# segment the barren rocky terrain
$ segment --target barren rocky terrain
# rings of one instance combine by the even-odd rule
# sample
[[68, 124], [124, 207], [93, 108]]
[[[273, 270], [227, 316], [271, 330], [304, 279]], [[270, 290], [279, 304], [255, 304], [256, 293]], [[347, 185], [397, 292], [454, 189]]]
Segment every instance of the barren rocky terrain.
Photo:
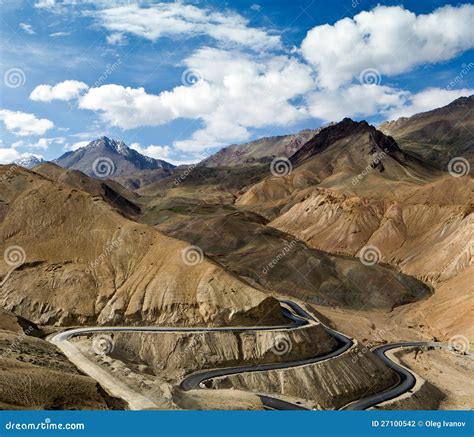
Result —
[[[294, 235], [313, 247], [328, 252], [354, 256], [362, 256], [364, 247], [370, 246], [376, 248], [377, 261], [397, 266], [404, 272], [432, 284], [452, 278], [468, 267], [473, 253], [473, 248], [469, 237], [474, 233], [474, 218], [472, 207], [469, 202], [474, 185], [474, 180], [463, 181], [442, 179], [425, 186], [409, 190], [405, 196], [397, 195], [396, 199], [389, 195], [385, 199], [365, 197], [337, 192], [332, 190], [320, 189], [305, 193], [294, 200], [294, 205], [274, 220], [269, 225]], [[448, 181], [455, 195], [443, 201], [435, 198]]]
[[0, 409], [95, 409], [99, 410], [116, 409], [122, 409], [127, 406], [122, 400], [111, 397], [96, 381], [80, 372], [56, 347], [38, 336], [44, 336], [41, 331], [35, 324], [14, 315], [4, 310], [0, 310]]
[[[113, 179], [91, 177], [80, 171], [45, 162], [30, 171], [16, 166], [0, 166], [0, 247], [5, 259], [0, 265], [1, 343], [3, 354], [0, 390], [1, 408], [57, 408], [262, 409], [261, 393], [315, 409], [339, 409], [353, 401], [397, 385], [397, 375], [369, 350], [388, 341], [417, 340], [443, 342], [445, 351], [394, 354], [424, 379], [420, 389], [380, 408], [469, 408], [468, 391], [460, 396], [455, 387], [468, 384], [469, 363], [459, 351], [447, 351], [445, 346], [458, 337], [468, 351], [473, 337], [473, 179], [469, 174], [457, 175], [446, 171], [445, 161], [457, 153], [471, 152], [461, 137], [453, 152], [434, 131], [428, 142], [419, 143], [416, 136], [448, 113], [463, 113], [472, 103], [469, 98], [443, 109], [377, 128], [365, 123], [345, 119], [321, 129], [229, 147], [196, 166], [164, 167], [158, 162], [136, 164], [127, 146], [102, 137], [97, 144], [65, 157], [74, 160], [72, 167], [84, 170], [99, 149], [127, 158], [126, 168]], [[307, 305], [322, 321], [355, 339], [352, 348], [325, 361], [283, 369], [241, 373], [208, 380], [199, 390], [183, 391], [179, 382], [194, 371], [282, 363], [328, 354], [338, 348], [338, 342], [318, 323], [288, 330], [279, 329], [291, 322], [284, 316], [279, 299], [288, 298]], [[45, 335], [56, 329], [98, 325], [202, 327], [251, 327], [251, 331], [201, 332], [113, 332], [111, 350], [104, 354], [94, 349], [94, 334], [82, 335], [65, 342], [80, 350], [73, 362], [84, 365], [97, 379], [104, 378], [105, 389], [81, 372], [53, 345], [45, 341]], [[275, 353], [275, 347], [283, 339], [288, 348], [283, 354]], [[439, 164], [425, 147], [441, 150]], [[15, 386], [29, 387], [23, 396]], [[278, 328], [270, 331], [257, 331], [263, 326]], [[119, 402], [110, 393], [123, 393]]]
[[[177, 333], [119, 333], [114, 335], [115, 348], [130, 361], [133, 357], [141, 359], [154, 373], [171, 382], [176, 382], [185, 375], [200, 370], [249, 364], [275, 363], [314, 357], [327, 354], [337, 346], [335, 339], [328, 336], [320, 325], [312, 325], [293, 330], [239, 332]], [[282, 354], [275, 348], [281, 343]]]
[[1, 249], [3, 253], [10, 247], [21, 247], [20, 262], [2, 263], [0, 273], [2, 279], [1, 300], [4, 307], [35, 322], [45, 324], [123, 323], [134, 324], [219, 324], [280, 323], [282, 319], [276, 301], [228, 272], [185, 243], [165, 236], [150, 227], [128, 220], [112, 210], [103, 199], [29, 171], [1, 166], [0, 173], [2, 189], [0, 193]]
[[214, 379], [210, 385], [213, 389], [233, 387], [237, 389], [264, 392], [270, 394], [280, 394], [302, 399], [309, 399], [313, 401], [316, 409], [338, 409], [352, 401], [390, 387], [398, 381], [396, 375], [369, 352], [363, 353], [359, 358], [357, 349], [350, 353], [348, 352], [336, 358], [311, 365], [296, 368], [263, 372], [247, 373]]
[[472, 408], [472, 399], [474, 395], [474, 384], [469, 376], [473, 368], [472, 358], [443, 350], [437, 350], [421, 351], [412, 350], [398, 353], [400, 360], [442, 393], [441, 399], [437, 408], [449, 410], [468, 410]]
[[403, 117], [380, 125], [380, 130], [394, 137], [403, 149], [419, 156], [438, 167], [446, 170], [450, 160], [457, 157], [463, 157], [472, 163], [474, 144], [472, 133], [474, 126], [471, 112], [474, 104], [474, 96], [460, 98], [443, 107], [408, 117]]
[[316, 134], [321, 130], [319, 129], [307, 129], [294, 134], [263, 138], [244, 144], [226, 146], [214, 155], [201, 161], [200, 165], [208, 167], [224, 167], [228, 166], [232, 167], [246, 165], [253, 165], [267, 162], [268, 164], [274, 157], [291, 157], [303, 145]]
[[[331, 253], [356, 257], [366, 264], [387, 264], [430, 285], [435, 290], [434, 297], [402, 310], [415, 317], [423, 307], [424, 323], [433, 327], [432, 334], [447, 339], [454, 333], [472, 334], [472, 328], [467, 321], [472, 311], [474, 293], [466, 278], [472, 276], [473, 250], [473, 179], [467, 175], [456, 177], [444, 173], [403, 152], [393, 140], [365, 124], [345, 120], [339, 124], [326, 129], [300, 149], [290, 160], [296, 165], [288, 175], [280, 177], [269, 176], [245, 191], [236, 202], [241, 208], [249, 208], [270, 219], [269, 225], [302, 240], [310, 247]], [[448, 289], [451, 302], [462, 302], [460, 306], [450, 304], [447, 298]], [[329, 160], [331, 156], [338, 156], [337, 160]]]

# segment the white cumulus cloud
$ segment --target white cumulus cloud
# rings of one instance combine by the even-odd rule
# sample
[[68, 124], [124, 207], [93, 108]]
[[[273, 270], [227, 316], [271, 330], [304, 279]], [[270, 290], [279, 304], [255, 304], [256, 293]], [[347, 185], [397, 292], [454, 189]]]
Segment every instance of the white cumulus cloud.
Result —
[[[145, 147], [135, 144], [135, 149], [146, 155], [168, 160], [177, 154], [194, 157], [204, 150], [250, 139], [256, 129], [291, 126], [311, 118], [335, 122], [345, 117], [370, 117], [376, 115], [386, 118], [393, 118], [443, 106], [461, 95], [473, 94], [471, 89], [452, 90], [433, 88], [413, 94], [388, 82], [387, 77], [407, 72], [421, 65], [449, 60], [474, 46], [474, 5], [446, 6], [424, 15], [417, 15], [401, 6], [379, 6], [329, 25], [321, 25], [309, 30], [300, 47], [283, 56], [280, 36], [265, 29], [252, 28], [245, 18], [235, 13], [177, 2], [154, 2], [146, 6], [138, 2], [118, 6], [111, 0], [88, 12], [108, 33], [109, 44], [121, 44], [137, 36], [155, 42], [164, 37], [178, 37], [207, 36], [217, 47], [200, 47], [180, 63], [184, 71], [181, 85], [155, 94], [142, 87], [135, 88], [121, 84], [95, 85], [89, 88], [84, 82], [69, 80], [53, 85], [40, 85], [32, 91], [30, 98], [37, 101], [76, 100], [79, 108], [95, 112], [106, 124], [124, 129], [162, 125], [177, 119], [190, 119], [191, 134], [173, 143], [172, 147], [152, 145]], [[74, 150], [87, 144], [81, 141], [65, 147]], [[77, 0], [64, 0], [56, 5], [77, 4]], [[45, 7], [55, 2], [42, 0]], [[81, 4], [92, 4], [85, 0]]]
[[117, 44], [118, 45], [124, 44], [126, 40], [124, 35], [121, 33], [114, 33], [110, 35], [108, 35], [106, 39], [109, 44], [113, 45]]
[[34, 156], [38, 158], [43, 158], [41, 155], [28, 153], [20, 153], [16, 148], [12, 147], [7, 148], [3, 147], [0, 147], [0, 164], [9, 164], [18, 159], [23, 158]]
[[39, 0], [33, 5], [37, 8], [45, 8], [45, 9], [54, 7], [56, 4], [55, 0]]
[[80, 141], [72, 144], [68, 144], [65, 148], [67, 150], [74, 151], [87, 146], [92, 140], [88, 141]]
[[43, 135], [45, 132], [54, 127], [54, 123], [47, 119], [39, 119], [34, 114], [8, 110], [4, 109], [0, 109], [0, 119], [4, 124], [7, 130], [15, 134], [20, 136], [39, 135]]
[[220, 97], [218, 103], [210, 112], [202, 114], [201, 119], [205, 124], [204, 128], [196, 131], [189, 139], [175, 142], [176, 148], [187, 151], [197, 151], [227, 144], [230, 142], [247, 140], [252, 133], [248, 129], [272, 126], [287, 126], [307, 118], [308, 114], [304, 106], [296, 104], [294, 100], [306, 94], [315, 86], [311, 68], [295, 59], [284, 56], [277, 56], [256, 60], [243, 53], [209, 48], [203, 48], [184, 61], [192, 70], [199, 71], [203, 78], [211, 83], [213, 88], [219, 90]]
[[129, 147], [142, 154], [153, 158], [167, 161], [170, 157], [172, 151], [171, 147], [167, 146], [151, 145], [143, 148], [139, 143], [132, 143]]
[[318, 73], [319, 84], [324, 88], [335, 89], [359, 76], [362, 71], [368, 68], [375, 68], [383, 75], [394, 75], [406, 72], [418, 65], [443, 61], [451, 59], [460, 53], [474, 47], [474, 5], [466, 4], [457, 7], [445, 6], [425, 15], [418, 15], [400, 6], [391, 7], [379, 6], [370, 11], [363, 11], [352, 18], [345, 18], [332, 25], [319, 25], [310, 30], [302, 43], [301, 49], [305, 58], [314, 65]]
[[0, 147], [0, 164], [7, 164], [21, 157], [21, 153], [20, 153], [14, 148], [13, 147], [7, 148]]
[[460, 97], [474, 95], [474, 89], [466, 89], [450, 90], [438, 88], [430, 88], [417, 93], [410, 95], [405, 104], [391, 110], [387, 115], [389, 119], [396, 119], [400, 117], [408, 117], [415, 114], [432, 110], [441, 107], [446, 106], [454, 100]]
[[240, 52], [209, 48], [202, 48], [185, 61], [185, 66], [195, 72], [200, 79], [191, 86], [178, 86], [169, 91], [164, 91], [157, 95], [147, 93], [144, 88], [133, 88], [112, 84], [90, 89], [79, 101], [80, 108], [99, 112], [106, 122], [125, 129], [148, 125], [155, 126], [180, 118], [196, 119], [203, 123], [204, 127], [193, 134], [191, 138], [174, 143], [178, 149], [195, 152], [232, 141], [245, 140], [250, 136], [249, 129], [277, 125], [289, 125], [309, 116], [304, 106], [292, 104], [292, 100], [302, 96], [314, 87], [314, 81], [310, 67], [286, 56], [274, 56], [258, 61]]
[[41, 138], [37, 141], [33, 141], [35, 142], [21, 140], [16, 142], [11, 145], [12, 148], [18, 148], [37, 149], [41, 149], [45, 150], [49, 148], [50, 145], [55, 144], [63, 144], [66, 138], [62, 137], [56, 137], [54, 138]]
[[88, 85], [82, 82], [74, 80], [66, 80], [53, 86], [44, 84], [36, 86], [30, 95], [30, 99], [36, 101], [49, 102], [55, 100], [69, 101], [80, 96], [82, 92], [88, 89]]
[[375, 114], [385, 113], [396, 109], [405, 104], [407, 98], [409, 94], [408, 92], [381, 85], [365, 85], [356, 84], [335, 90], [322, 90], [311, 93], [306, 98], [309, 112], [311, 116], [326, 121], [338, 121], [345, 117], [366, 117]]
[[147, 93], [144, 88], [138, 88], [124, 87], [120, 85], [110, 84], [91, 89], [80, 99], [79, 108], [100, 112], [103, 119], [111, 124], [125, 129], [129, 129], [145, 125], [156, 126], [180, 117], [196, 118], [203, 113], [209, 112], [215, 103], [216, 94], [208, 83], [199, 81], [190, 87], [180, 86], [170, 91], [165, 91], [158, 95]]

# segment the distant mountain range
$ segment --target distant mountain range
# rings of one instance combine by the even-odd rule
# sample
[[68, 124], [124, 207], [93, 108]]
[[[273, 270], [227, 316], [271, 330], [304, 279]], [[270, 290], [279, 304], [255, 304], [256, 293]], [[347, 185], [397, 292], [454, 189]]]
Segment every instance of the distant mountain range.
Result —
[[[400, 150], [446, 172], [450, 160], [455, 157], [463, 157], [469, 161], [474, 158], [474, 118], [468, 116], [474, 108], [474, 96], [458, 98], [445, 107], [383, 123], [378, 128], [380, 132], [373, 134], [379, 137], [381, 132], [394, 138]], [[104, 136], [91, 142], [87, 146], [65, 153], [53, 162], [66, 169], [78, 170], [92, 177], [115, 179], [123, 185], [131, 189], [138, 189], [174, 174], [176, 166], [166, 161], [145, 156], [130, 148], [122, 141], [117, 141]], [[338, 135], [345, 135], [345, 127], [351, 131], [354, 127], [351, 120], [346, 119], [333, 131], [322, 127], [317, 129], [306, 129], [294, 134], [262, 138], [245, 144], [233, 144], [222, 149], [200, 162], [199, 167], [215, 168], [222, 167], [256, 166], [269, 164], [276, 157], [289, 157], [294, 165], [306, 159], [309, 154], [322, 151], [318, 143], [324, 146], [328, 144], [328, 138], [317, 135], [321, 132], [339, 132]], [[41, 158], [30, 156], [14, 161], [18, 165], [30, 169], [44, 162]], [[359, 126], [355, 129], [365, 129], [368, 123]]]
[[474, 159], [474, 118], [472, 114], [474, 107], [474, 96], [462, 97], [457, 99], [446, 106], [412, 116], [408, 118], [403, 117], [393, 121], [382, 123], [378, 128], [383, 132], [394, 137], [401, 148], [405, 151], [414, 153], [430, 163], [445, 170], [448, 163], [452, 158], [461, 156], [468, 160]]
[[33, 155], [29, 156], [23, 157], [12, 162], [15, 164], [25, 168], [30, 169], [44, 162], [44, 159]]
[[106, 177], [110, 178], [120, 176], [128, 175], [142, 170], [173, 169], [174, 165], [165, 161], [145, 156], [130, 148], [122, 141], [115, 141], [104, 136], [90, 143], [86, 146], [73, 151], [67, 152], [53, 162], [60, 166], [68, 169], [79, 170], [89, 176], [96, 177]]
[[271, 160], [276, 157], [289, 157], [295, 153], [300, 147], [317, 134], [322, 128], [316, 129], [306, 129], [294, 134], [278, 136], [266, 137], [244, 144], [236, 144], [228, 146], [222, 149], [200, 162], [201, 166], [211, 167], [230, 166], [261, 164]]

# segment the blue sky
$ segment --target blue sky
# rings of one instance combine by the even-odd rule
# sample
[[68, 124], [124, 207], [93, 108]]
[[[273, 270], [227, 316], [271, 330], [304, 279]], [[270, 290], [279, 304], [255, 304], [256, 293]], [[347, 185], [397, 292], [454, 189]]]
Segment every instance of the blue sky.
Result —
[[0, 114], [3, 141], [0, 145], [0, 164], [30, 153], [51, 159], [103, 135], [122, 140], [145, 154], [177, 163], [194, 162], [228, 144], [315, 127], [348, 116], [376, 123], [445, 105], [459, 96], [474, 93], [474, 4], [439, 1], [394, 1], [376, 2], [365, 0], [321, 1], [188, 1], [174, 2], [119, 0], [88, 1], [68, 0], [0, 0], [2, 11], [0, 63], [2, 71]]

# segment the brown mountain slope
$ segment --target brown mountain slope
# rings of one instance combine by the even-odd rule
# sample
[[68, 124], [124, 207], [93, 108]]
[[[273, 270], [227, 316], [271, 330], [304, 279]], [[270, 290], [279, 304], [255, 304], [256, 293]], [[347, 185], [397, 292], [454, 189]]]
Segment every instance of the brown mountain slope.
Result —
[[[186, 218], [182, 215], [176, 216], [161, 223], [157, 227], [168, 235], [185, 240], [202, 248], [208, 254], [230, 270], [268, 289], [287, 295], [295, 296], [301, 299], [326, 305], [354, 308], [390, 308], [425, 298], [430, 295], [430, 290], [423, 283], [384, 266], [366, 266], [357, 259], [345, 257], [332, 256], [319, 250], [315, 250], [290, 235], [266, 226], [266, 220], [255, 214], [243, 211], [234, 211], [217, 210], [204, 214], [193, 214]], [[160, 221], [160, 216], [156, 215], [155, 220]]]
[[[474, 305], [472, 279], [474, 223], [474, 181], [470, 176], [453, 177], [430, 166], [400, 150], [394, 141], [366, 126], [345, 120], [344, 123], [325, 129], [291, 159], [294, 165], [292, 171], [285, 177], [268, 177], [248, 189], [237, 200], [238, 207], [254, 210], [270, 220], [269, 225], [294, 236], [311, 247], [335, 254], [342, 254], [364, 258], [369, 254], [367, 261], [387, 263], [402, 271], [432, 284], [435, 289], [434, 295], [422, 303], [406, 306], [406, 314], [416, 317], [419, 307], [435, 328], [439, 323], [444, 329], [433, 328], [430, 332], [444, 335], [457, 329], [462, 333]], [[458, 310], [449, 304], [449, 299], [462, 303], [462, 308]], [[385, 153], [381, 159], [373, 159], [382, 149]], [[447, 317], [443, 322], [443, 311]]]
[[[267, 227], [268, 220], [261, 216], [234, 205], [235, 198], [245, 186], [271, 172], [268, 166], [248, 166], [250, 167], [216, 168], [195, 167], [187, 172], [178, 169], [172, 178], [168, 178], [136, 191], [143, 196], [139, 201], [143, 212], [141, 222], [154, 226], [167, 235], [187, 241], [202, 248], [205, 252], [219, 263], [235, 273], [270, 290], [332, 305], [340, 305], [358, 308], [363, 306], [388, 308], [426, 297], [430, 289], [418, 281], [382, 266], [367, 267], [358, 260], [331, 256], [311, 248], [289, 235]], [[377, 292], [386, 286], [384, 293]], [[273, 269], [273, 262], [278, 261]]]
[[[473, 183], [472, 179], [468, 182], [459, 180], [455, 182], [443, 180], [415, 190], [404, 200], [386, 200], [349, 197], [333, 192], [321, 192], [309, 197], [269, 224], [298, 237], [310, 246], [334, 253], [346, 253], [364, 258], [364, 253], [375, 253], [375, 261], [388, 263], [410, 275], [431, 283], [435, 289], [433, 296], [422, 302], [402, 307], [407, 324], [421, 324], [434, 336], [447, 340], [455, 335], [474, 336], [471, 322], [474, 305], [473, 262], [474, 215], [472, 211], [472, 195]], [[450, 185], [450, 191], [444, 191], [448, 196], [437, 204], [433, 201], [442, 196], [444, 185]], [[462, 192], [469, 193], [470, 200], [463, 199]], [[459, 188], [456, 193], [452, 186], [457, 183]], [[449, 192], [454, 192], [453, 201], [449, 196]], [[364, 251], [369, 246], [370, 252]], [[433, 195], [433, 200], [428, 199]]]
[[164, 168], [162, 169], [147, 170], [143, 170], [124, 176], [119, 176], [112, 178], [117, 182], [130, 190], [136, 190], [147, 185], [149, 185], [159, 181], [160, 180], [168, 177], [174, 174], [175, 169], [168, 169]]
[[[359, 256], [365, 246], [374, 246], [378, 252], [379, 261], [397, 266], [406, 273], [432, 283], [447, 280], [464, 270], [472, 260], [473, 251], [472, 240], [474, 233], [474, 216], [471, 203], [474, 186], [474, 179], [460, 180], [448, 178], [412, 190], [405, 196], [392, 196], [385, 199], [376, 199], [340, 193], [324, 189], [313, 189], [294, 198], [292, 206], [269, 225], [294, 235], [306, 242], [311, 246], [328, 252]], [[457, 199], [452, 197], [440, 199], [442, 192], [446, 193], [446, 184], [457, 194]]]
[[[389, 180], [420, 182], [433, 176], [434, 169], [419, 160], [406, 155], [398, 146], [395, 140], [379, 131], [364, 121], [357, 122], [347, 118], [337, 124], [327, 127], [309, 141], [298, 151], [290, 159], [294, 166], [309, 170], [316, 174], [321, 181], [328, 179], [325, 184], [334, 186], [345, 178], [365, 172], [381, 176]], [[350, 185], [355, 186], [350, 178]]]
[[[381, 124], [379, 129], [385, 133], [394, 137], [402, 149], [416, 154], [436, 166], [445, 170], [450, 160], [455, 157], [463, 157], [469, 161], [473, 168], [474, 158], [474, 96], [462, 97], [441, 108], [392, 121]], [[471, 167], [471, 175], [474, 170]]]
[[401, 314], [408, 324], [420, 324], [437, 338], [446, 339], [450, 339], [457, 336], [462, 336], [472, 345], [474, 342], [474, 325], [472, 321], [474, 317], [474, 287], [473, 283], [474, 271], [474, 266], [472, 262], [469, 266], [457, 275], [437, 285], [435, 293], [427, 300], [403, 307], [399, 307], [396, 312]]
[[11, 263], [0, 262], [0, 276], [3, 283], [0, 293], [2, 307], [42, 324], [111, 324], [224, 325], [283, 323], [277, 302], [223, 270], [220, 266], [188, 249], [189, 244], [164, 236], [150, 227], [129, 221], [115, 212], [101, 199], [29, 171], [0, 165], [0, 250]]
[[147, 202], [148, 207], [165, 203], [178, 210], [183, 206], [200, 201], [203, 205], [215, 203], [220, 204], [232, 204], [236, 197], [246, 186], [257, 182], [270, 173], [269, 165], [254, 165], [252, 166], [230, 167], [218, 167], [210, 168], [197, 166], [185, 168], [177, 168], [171, 176], [136, 190], [137, 195], [143, 196], [142, 201]]
[[44, 340], [36, 337], [38, 330], [36, 325], [0, 308], [0, 352], [1, 356], [0, 375], [0, 409], [16, 410], [27, 409], [94, 409], [98, 410], [111, 409], [122, 409], [126, 406], [122, 401], [109, 396], [95, 380], [80, 373], [55, 346]]
[[80, 171], [76, 170], [68, 170], [50, 162], [45, 162], [34, 168], [34, 172], [53, 180], [67, 185], [73, 188], [85, 191], [94, 196], [100, 196], [108, 203], [127, 217], [134, 218], [140, 215], [141, 211], [139, 206], [136, 203], [138, 196], [125, 188], [118, 183], [112, 180], [108, 180], [104, 181], [91, 178]]
[[271, 161], [275, 157], [281, 156], [288, 157], [292, 155], [305, 143], [321, 130], [319, 129], [306, 129], [295, 134], [261, 138], [255, 141], [238, 145], [231, 145], [222, 149], [209, 157], [201, 161], [199, 165], [209, 167], [216, 167], [235, 166], [259, 164]]
[[326, 128], [308, 142], [290, 158], [292, 169], [288, 174], [280, 177], [272, 176], [266, 178], [246, 191], [237, 201], [238, 205], [246, 206], [259, 205], [259, 211], [270, 210], [281, 205], [287, 205], [287, 197], [296, 192], [317, 185], [339, 191], [355, 193], [361, 195], [382, 195], [387, 191], [423, 184], [441, 175], [439, 171], [417, 159], [405, 154], [391, 137], [386, 136], [365, 122], [355, 122], [349, 119], [345, 119], [339, 123]]

